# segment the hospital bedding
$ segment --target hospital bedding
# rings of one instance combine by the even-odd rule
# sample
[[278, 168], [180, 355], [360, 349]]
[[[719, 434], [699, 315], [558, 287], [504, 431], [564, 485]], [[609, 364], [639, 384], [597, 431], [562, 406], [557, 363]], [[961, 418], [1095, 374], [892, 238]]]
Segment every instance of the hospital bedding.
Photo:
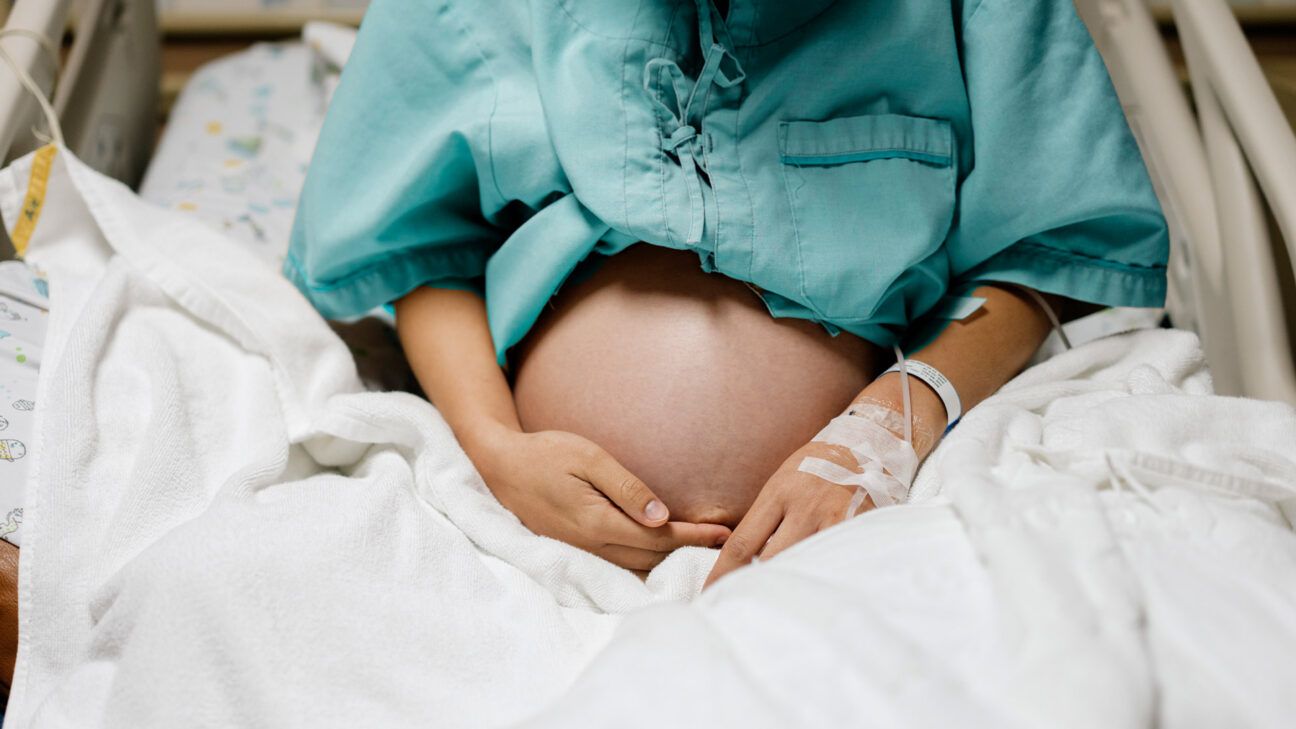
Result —
[[[301, 41], [260, 44], [207, 65], [197, 71], [176, 103], [140, 191], [144, 199], [185, 213], [225, 233], [254, 253], [261, 262], [278, 271], [285, 253], [297, 198], [327, 105], [354, 40], [354, 29], [323, 22], [306, 24]], [[24, 487], [29, 469], [36, 387], [47, 304], [41, 275], [17, 261], [0, 262], [0, 539], [21, 545]], [[336, 326], [364, 368], [365, 380], [372, 388], [411, 388], [411, 379], [388, 328], [380, 321], [365, 319]]]
[[[40, 393], [42, 418], [22, 578], [24, 630], [10, 713], [17, 726], [395, 726], [795, 726], [1286, 726], [1296, 709], [1296, 541], [1288, 510], [1296, 493], [1296, 412], [1288, 405], [1213, 396], [1194, 336], [1154, 329], [1098, 340], [1030, 369], [965, 417], [919, 474], [914, 504], [872, 512], [727, 579], [690, 603], [716, 552], [681, 549], [643, 581], [584, 552], [530, 533], [488, 493], [440, 416], [425, 400], [405, 394], [363, 392], [348, 351], [289, 284], [228, 237], [184, 215], [151, 206], [60, 153], [46, 202], [58, 223], [38, 228], [30, 252], [60, 303], [51, 314]], [[10, 219], [30, 168], [30, 157], [0, 176], [0, 209]]]
[[21, 545], [24, 493], [34, 426], [35, 395], [49, 305], [45, 281], [25, 264], [14, 261], [0, 262], [0, 538], [17, 546]]
[[261, 43], [203, 66], [193, 75], [176, 102], [139, 192], [144, 199], [181, 211], [228, 233], [277, 270], [285, 254], [299, 193], [327, 106], [354, 40], [354, 30], [329, 23], [309, 23], [300, 42]]
[[[326, 109], [355, 40], [355, 29], [328, 22], [307, 22], [300, 41], [261, 43], [203, 66], [194, 74], [178, 98], [140, 189], [141, 198], [187, 215], [225, 233], [251, 251], [259, 262], [279, 271], [285, 256], [298, 198]], [[358, 361], [363, 381], [372, 389], [417, 389], [393, 336], [390, 315], [377, 310], [369, 316], [332, 324]]]
[[[1290, 407], [1213, 397], [1194, 339], [1183, 332], [1144, 332], [1098, 342], [1032, 369], [965, 419], [918, 477], [914, 507], [880, 512], [815, 539], [687, 604], [715, 555], [683, 549], [641, 584], [604, 562], [526, 531], [489, 496], [433, 409], [402, 395], [359, 394], [349, 355], [301, 303], [255, 269], [278, 262], [292, 207], [262, 204], [295, 183], [313, 115], [289, 142], [284, 121], [302, 110], [268, 104], [261, 117], [233, 117], [235, 108], [253, 108], [267, 71], [245, 68], [220, 83], [235, 103], [173, 118], [159, 154], [143, 193], [174, 212], [159, 217], [84, 169], [80, 174], [98, 221], [66, 194], [61, 210], [73, 221], [32, 251], [50, 266], [64, 302], [45, 361], [59, 365], [45, 437], [36, 514], [49, 516], [24, 554], [25, 636], [12, 712], [46, 725], [393, 725], [501, 726], [531, 717], [535, 725], [696, 723], [829, 726], [871, 717], [880, 725], [1103, 726], [1233, 724], [1278, 726], [1293, 709], [1282, 688], [1292, 683], [1293, 536], [1277, 502], [1290, 502], [1296, 467], [1276, 445], [1296, 440]], [[1099, 325], [1124, 329], [1145, 323], [1137, 312]], [[308, 67], [302, 57], [261, 50], [262, 57]], [[0, 189], [24, 185], [22, 164]], [[649, 695], [668, 708], [641, 710]]]

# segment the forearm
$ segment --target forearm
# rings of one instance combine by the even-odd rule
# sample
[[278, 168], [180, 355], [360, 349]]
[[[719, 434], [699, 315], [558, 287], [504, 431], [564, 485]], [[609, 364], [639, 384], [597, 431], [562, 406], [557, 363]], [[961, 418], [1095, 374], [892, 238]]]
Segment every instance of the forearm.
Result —
[[[937, 338], [920, 350], [905, 353], [906, 357], [920, 360], [936, 368], [948, 378], [958, 394], [965, 412], [995, 392], [1022, 369], [1050, 331], [1050, 322], [1043, 310], [1026, 292], [1009, 286], [981, 286], [972, 295], [987, 299], [981, 309], [965, 319], [952, 321]], [[947, 417], [944, 406], [934, 390], [916, 378], [909, 378], [915, 425], [914, 432], [915, 448], [921, 458], [934, 448], [945, 428]], [[856, 399], [877, 401], [897, 411], [902, 409], [901, 381], [898, 373], [888, 373], [874, 380]], [[1054, 298], [1044, 297], [1057, 309], [1060, 302]]]
[[[725, 544], [706, 584], [750, 562], [754, 557], [769, 558], [816, 531], [854, 515], [860, 491], [840, 488], [838, 484], [858, 483], [875, 505], [890, 503], [903, 495], [896, 487], [907, 487], [914, 463], [892, 447], [888, 437], [869, 423], [846, 417], [834, 435], [805, 444], [788, 457], [763, 488], [755, 503]], [[964, 320], [951, 322], [932, 343], [905, 356], [921, 360], [940, 370], [957, 389], [964, 408], [970, 408], [987, 397], [1023, 368], [1049, 331], [1050, 319], [1027, 292], [1007, 287], [983, 286], [974, 295], [986, 298], [985, 306]], [[915, 417], [914, 449], [921, 460], [934, 447], [946, 425], [946, 411], [936, 392], [915, 377], [909, 380]], [[877, 378], [854, 399], [855, 404], [870, 401], [895, 412], [903, 412], [900, 375], [887, 374]], [[861, 458], [875, 460], [891, 478], [879, 478], [867, 468], [860, 474]], [[830, 466], [857, 472], [859, 480], [852, 480]], [[894, 432], [895, 423], [874, 421], [880, 428]], [[850, 447], [842, 439], [855, 442], [860, 448]], [[862, 457], [860, 450], [873, 452]]]
[[426, 395], [437, 407], [471, 456], [500, 429], [521, 430], [511, 390], [503, 370], [497, 364], [484, 302], [478, 295], [466, 291], [421, 287], [395, 302], [397, 332], [409, 363]]

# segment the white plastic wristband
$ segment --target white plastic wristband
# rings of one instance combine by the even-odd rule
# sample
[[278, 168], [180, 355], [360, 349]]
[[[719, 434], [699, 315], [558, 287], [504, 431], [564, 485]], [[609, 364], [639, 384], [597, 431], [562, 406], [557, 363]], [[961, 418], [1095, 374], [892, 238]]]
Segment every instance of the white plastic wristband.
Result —
[[[912, 359], [905, 359], [906, 373], [924, 382], [936, 391], [944, 406], [947, 414], [947, 429], [955, 424], [962, 415], [961, 402], [957, 392], [952, 384], [939, 370], [923, 362]], [[899, 372], [900, 367], [898, 363], [889, 368], [886, 373]]]

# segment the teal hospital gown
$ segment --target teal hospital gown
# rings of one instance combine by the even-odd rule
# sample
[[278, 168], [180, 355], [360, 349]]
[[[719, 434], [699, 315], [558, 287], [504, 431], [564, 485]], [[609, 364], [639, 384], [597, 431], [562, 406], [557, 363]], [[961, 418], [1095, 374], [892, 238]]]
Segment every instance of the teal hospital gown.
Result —
[[376, 0], [368, 12], [323, 129], [301, 197], [285, 272], [326, 317], [359, 315], [425, 285], [483, 292], [500, 362], [582, 261], [612, 255], [637, 242], [696, 252], [702, 267], [755, 285], [773, 316], [805, 318], [889, 346], [950, 295], [981, 281], [1007, 282], [1107, 306], [1158, 306], [1163, 302], [1168, 241], [1164, 218], [1101, 58], [1070, 0], [732, 0], [724, 18], [709, 0]]

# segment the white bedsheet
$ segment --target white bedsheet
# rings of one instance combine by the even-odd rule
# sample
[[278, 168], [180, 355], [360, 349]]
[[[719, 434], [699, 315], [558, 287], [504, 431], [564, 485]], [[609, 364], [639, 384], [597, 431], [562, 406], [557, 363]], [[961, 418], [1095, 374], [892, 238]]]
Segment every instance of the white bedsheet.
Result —
[[[1296, 413], [1288, 406], [1214, 397], [1192, 336], [1154, 330], [1099, 341], [1033, 369], [967, 416], [919, 477], [918, 503], [866, 515], [727, 579], [690, 604], [715, 552], [681, 549], [646, 582], [578, 550], [531, 534], [490, 496], [434, 408], [412, 395], [362, 393], [346, 349], [293, 288], [214, 230], [147, 204], [60, 152], [29, 258], [49, 275], [53, 307], [39, 397], [38, 448], [22, 563], [20, 656], [6, 726], [543, 726], [1149, 726], [1283, 726], [1296, 711], [1296, 535], [1274, 503], [1293, 494]], [[30, 156], [0, 175], [0, 211], [12, 222], [30, 168]]]

